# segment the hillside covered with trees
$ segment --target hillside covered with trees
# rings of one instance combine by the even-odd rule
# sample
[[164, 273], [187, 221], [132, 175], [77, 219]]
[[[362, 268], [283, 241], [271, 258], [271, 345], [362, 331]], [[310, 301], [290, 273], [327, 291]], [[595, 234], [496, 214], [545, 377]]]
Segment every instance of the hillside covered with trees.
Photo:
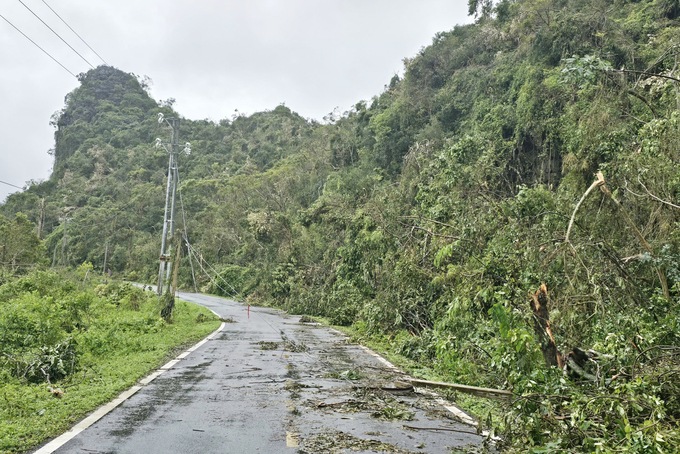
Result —
[[[458, 383], [511, 389], [515, 395], [491, 421], [505, 451], [528, 452], [677, 452], [680, 435], [680, 99], [680, 3], [676, 0], [469, 0], [475, 23], [440, 33], [414, 57], [405, 59], [404, 77], [393, 77], [383, 92], [322, 123], [302, 118], [283, 104], [265, 112], [216, 121], [181, 119], [180, 142], [191, 142], [192, 155], [180, 157], [181, 195], [189, 241], [222, 278], [195, 271], [199, 290], [275, 305], [296, 313], [322, 317], [389, 344], [394, 351]], [[153, 146], [156, 136], [168, 140], [170, 132], [157, 122], [158, 114], [178, 118], [171, 101], [155, 102], [133, 75], [102, 65], [80, 76], [81, 86], [66, 96], [64, 109], [55, 114], [54, 170], [50, 179], [11, 196], [0, 208], [0, 253], [5, 273], [21, 273], [26, 264], [76, 267], [88, 261], [101, 271], [107, 255], [107, 267], [131, 280], [154, 283], [158, 270], [167, 168], [167, 151]], [[182, 287], [193, 288], [189, 258], [184, 249], [180, 270]]]

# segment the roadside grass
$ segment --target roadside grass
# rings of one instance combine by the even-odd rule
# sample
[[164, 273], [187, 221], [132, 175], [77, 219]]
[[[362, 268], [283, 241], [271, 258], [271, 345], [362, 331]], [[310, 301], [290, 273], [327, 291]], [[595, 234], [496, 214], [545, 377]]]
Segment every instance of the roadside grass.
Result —
[[[65, 431], [97, 407], [109, 401], [187, 346], [205, 337], [220, 325], [218, 318], [209, 310], [192, 303], [177, 300], [170, 324], [160, 318], [160, 306], [155, 296], [127, 284], [115, 282], [95, 287], [79, 284], [51, 272], [38, 271], [0, 287], [0, 433], [0, 454], [23, 452]], [[75, 345], [75, 354], [65, 355], [56, 347], [68, 340]], [[47, 378], [44, 373], [31, 374], [37, 368], [56, 378]], [[55, 347], [46, 352], [46, 347]]]

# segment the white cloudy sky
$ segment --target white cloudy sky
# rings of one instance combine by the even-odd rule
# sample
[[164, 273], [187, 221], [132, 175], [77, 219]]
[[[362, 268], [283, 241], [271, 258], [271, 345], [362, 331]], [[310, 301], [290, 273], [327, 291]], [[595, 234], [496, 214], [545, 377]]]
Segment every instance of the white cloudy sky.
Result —
[[[76, 75], [91, 68], [41, 23], [26, 7], [30, 8], [94, 66], [103, 63], [48, 9], [48, 4], [113, 67], [153, 79], [151, 94], [156, 100], [175, 98], [177, 111], [186, 118], [218, 120], [231, 117], [235, 110], [247, 113], [273, 108], [282, 103], [307, 118], [320, 119], [337, 107], [342, 111], [381, 92], [392, 76], [402, 70], [404, 57], [412, 57], [431, 41], [436, 32], [451, 30], [454, 25], [468, 22], [466, 0], [53, 0], [1, 0], [0, 13]], [[53, 147], [53, 129], [49, 124], [50, 116], [63, 106], [64, 96], [78, 86], [78, 81], [0, 17], [0, 181], [23, 186], [27, 180], [48, 179], [53, 162], [47, 151]], [[17, 189], [0, 183], [0, 202]]]

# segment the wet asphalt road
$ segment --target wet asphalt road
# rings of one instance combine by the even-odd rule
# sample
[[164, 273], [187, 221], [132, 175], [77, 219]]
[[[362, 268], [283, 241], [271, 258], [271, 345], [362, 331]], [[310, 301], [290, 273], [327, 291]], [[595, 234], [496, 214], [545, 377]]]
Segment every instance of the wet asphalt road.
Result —
[[381, 389], [399, 387], [400, 374], [358, 345], [349, 344], [342, 334], [319, 325], [299, 323], [300, 317], [269, 309], [251, 307], [249, 318], [245, 305], [221, 298], [187, 293], [181, 293], [180, 298], [209, 307], [224, 319], [231, 320], [220, 333], [135, 394], [106, 416], [55, 451], [60, 454], [73, 453], [345, 453], [353, 452], [450, 453], [450, 448], [482, 443], [472, 427], [461, 423], [430, 396], [411, 392], [399, 394]]

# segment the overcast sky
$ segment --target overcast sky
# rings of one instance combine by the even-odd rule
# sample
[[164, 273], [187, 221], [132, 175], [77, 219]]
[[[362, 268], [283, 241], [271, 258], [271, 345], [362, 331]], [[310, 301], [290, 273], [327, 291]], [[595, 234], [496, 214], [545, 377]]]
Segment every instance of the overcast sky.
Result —
[[[435, 33], [452, 29], [455, 25], [469, 22], [466, 0], [128, 0], [103, 1], [82, 0], [1, 0], [0, 14], [44, 49], [74, 74], [85, 72], [91, 67], [48, 29], [22, 3], [33, 11], [94, 66], [104, 64], [46, 5], [54, 9], [110, 66], [152, 79], [151, 94], [156, 100], [176, 98], [175, 109], [185, 118], [218, 120], [232, 117], [236, 108], [244, 114], [273, 108], [282, 103], [304, 117], [320, 120], [337, 107], [343, 112], [360, 100], [368, 100], [381, 92], [394, 74], [402, 74], [404, 57], [414, 57], [421, 48], [430, 44]], [[53, 159], [47, 152], [54, 146], [50, 116], [64, 106], [64, 96], [78, 86], [78, 81], [5, 21], [0, 19], [0, 136], [2, 143], [0, 154], [0, 180], [23, 187], [28, 180], [48, 179]], [[0, 183], [0, 202], [17, 189]]]

